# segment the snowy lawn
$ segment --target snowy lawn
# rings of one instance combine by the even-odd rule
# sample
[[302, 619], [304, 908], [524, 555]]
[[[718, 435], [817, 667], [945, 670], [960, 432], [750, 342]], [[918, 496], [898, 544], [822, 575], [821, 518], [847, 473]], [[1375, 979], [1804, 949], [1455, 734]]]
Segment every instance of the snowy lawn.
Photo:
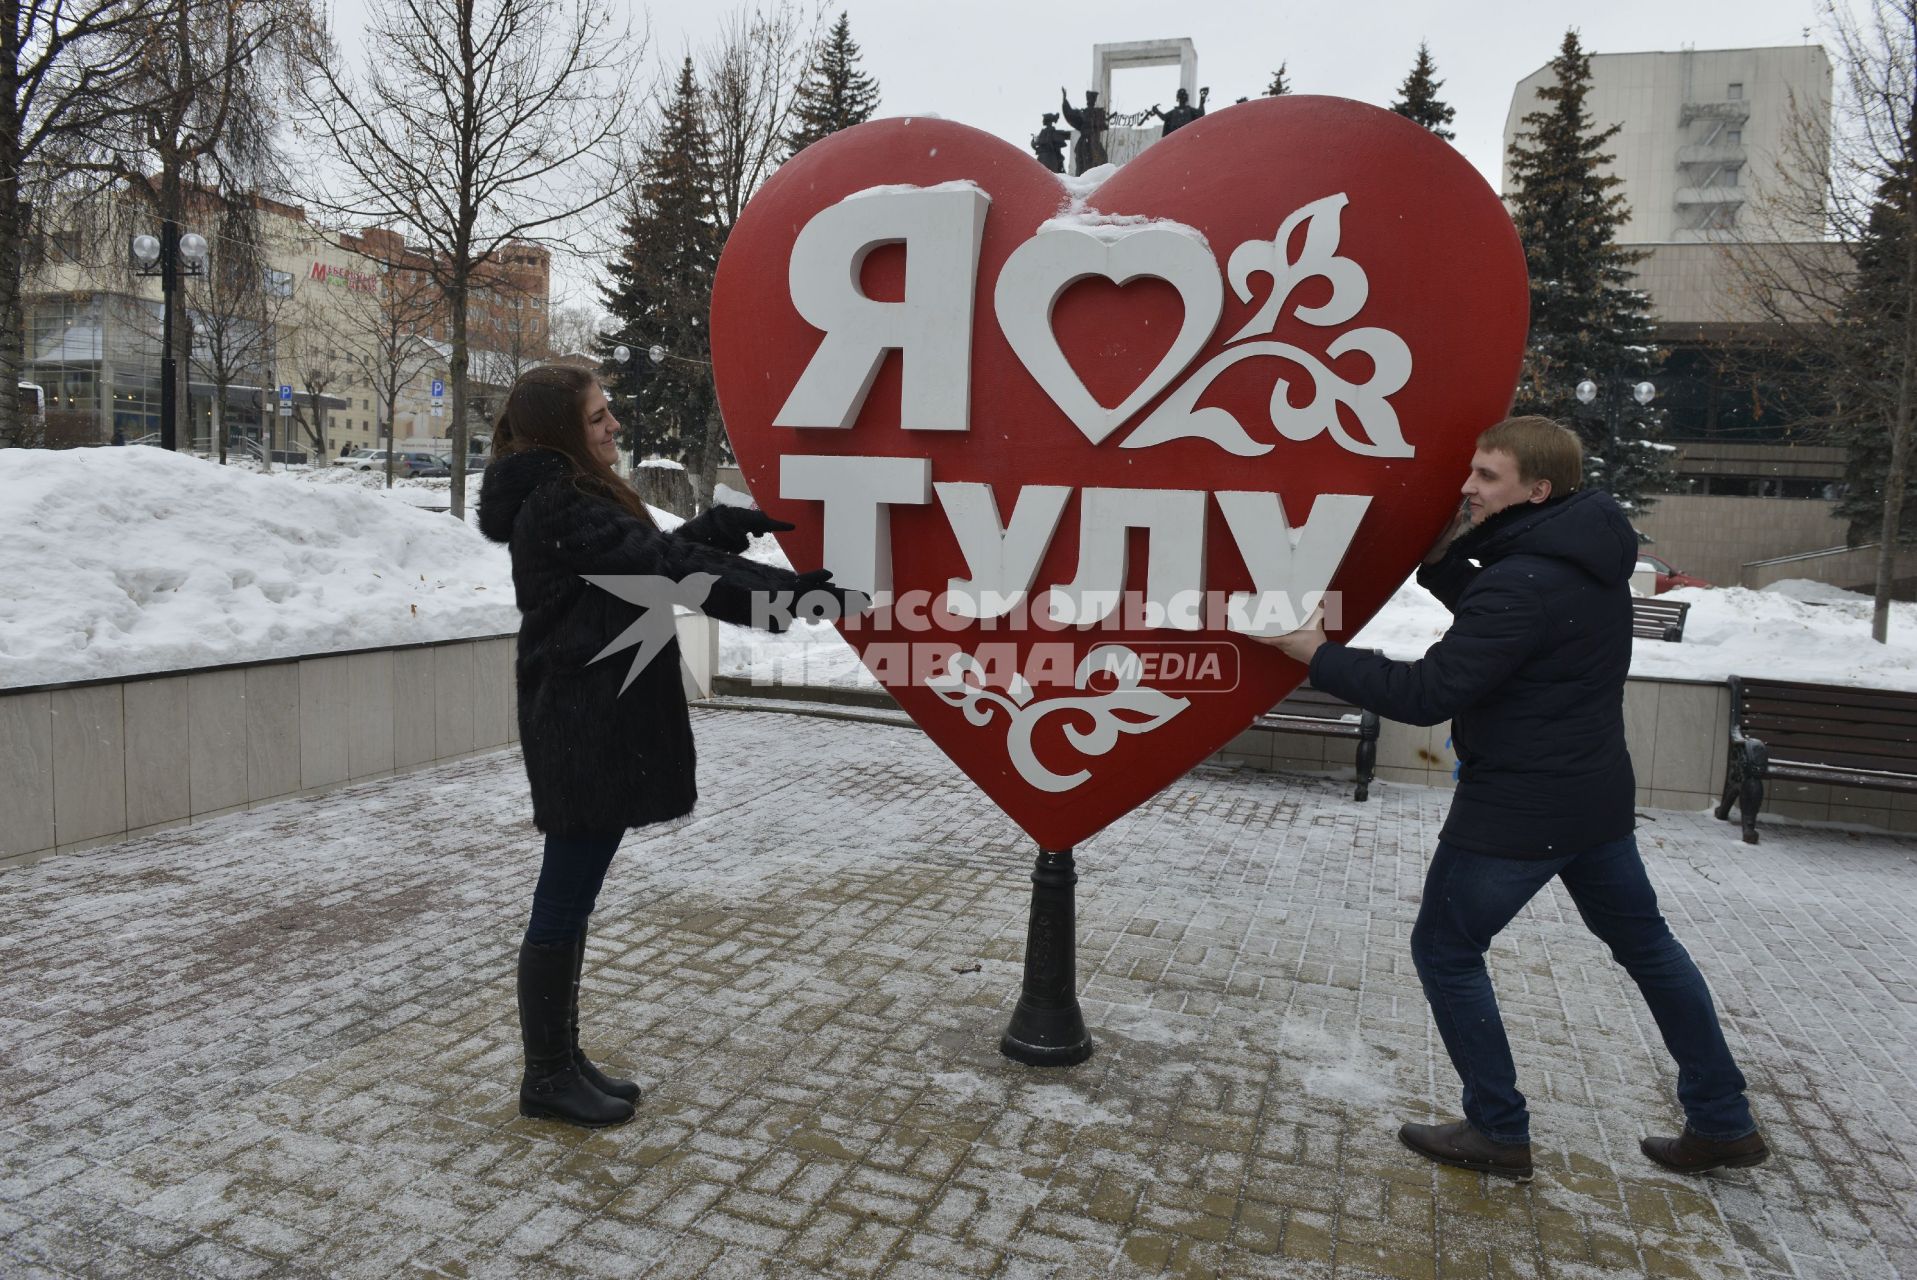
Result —
[[[383, 474], [336, 468], [259, 471], [145, 448], [58, 451], [0, 450], [0, 525], [8, 530], [3, 566], [10, 590], [0, 602], [0, 688], [512, 632], [518, 627], [507, 554], [475, 532], [428, 508], [447, 501], [449, 480], [408, 479], [386, 490]], [[1633, 675], [1711, 680], [1744, 674], [1917, 690], [1917, 605], [1895, 605], [1890, 645], [1870, 641], [1870, 600], [1815, 583], [1785, 582], [1764, 591], [1689, 588], [1667, 597], [1693, 603], [1682, 644], [1640, 640], [1634, 649]], [[723, 627], [719, 671], [763, 682], [875, 688], [876, 682], [831, 625], [803, 623], [782, 636]], [[1450, 616], [1427, 592], [1408, 582], [1355, 639], [1399, 658], [1417, 658], [1444, 632]], [[786, 563], [774, 540], [760, 537], [749, 554], [757, 560]], [[661, 526], [676, 527], [678, 517], [656, 511]], [[721, 501], [749, 501], [726, 489]]]
[[7, 530], [4, 574], [10, 589], [0, 601], [0, 688], [512, 632], [518, 627], [507, 554], [468, 527], [376, 492], [356, 473], [311, 478], [216, 464], [155, 448], [103, 448], [65, 451], [0, 450], [0, 526]]

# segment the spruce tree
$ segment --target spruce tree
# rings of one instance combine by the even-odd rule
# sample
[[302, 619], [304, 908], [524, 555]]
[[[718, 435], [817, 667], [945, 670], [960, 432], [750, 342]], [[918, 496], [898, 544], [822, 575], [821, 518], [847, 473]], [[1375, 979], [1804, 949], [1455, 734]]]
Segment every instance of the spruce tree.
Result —
[[1392, 103], [1390, 109], [1448, 141], [1454, 139], [1455, 133], [1447, 127], [1455, 117], [1455, 109], [1438, 98], [1437, 91], [1445, 82], [1435, 78], [1435, 63], [1431, 57], [1427, 42], [1421, 40], [1416, 61], [1401, 87], [1398, 100]]
[[[1620, 126], [1596, 130], [1585, 106], [1590, 80], [1589, 59], [1572, 29], [1551, 64], [1556, 79], [1539, 90], [1540, 108], [1526, 115], [1508, 155], [1512, 189], [1506, 196], [1526, 257], [1530, 278], [1530, 333], [1514, 412], [1546, 415], [1576, 429], [1586, 450], [1586, 486], [1608, 490], [1627, 511], [1647, 509], [1670, 484], [1669, 448], [1658, 441], [1661, 414], [1634, 402], [1629, 387], [1649, 378], [1660, 359], [1646, 296], [1632, 285], [1633, 268], [1642, 256], [1618, 246], [1616, 236], [1629, 215], [1624, 197], [1613, 190], [1622, 180], [1602, 171], [1612, 158], [1603, 148]], [[1599, 384], [1599, 399], [1588, 408], [1575, 399], [1576, 386], [1586, 378]]]
[[859, 69], [860, 48], [850, 35], [848, 15], [844, 11], [817, 49], [807, 75], [794, 104], [795, 127], [786, 136], [790, 156], [830, 134], [870, 119], [880, 102], [880, 89], [876, 80]]
[[[712, 281], [720, 245], [714, 206], [711, 143], [701, 112], [701, 92], [688, 56], [655, 136], [644, 146], [622, 226], [623, 245], [600, 292], [616, 324], [595, 343], [625, 438], [621, 441], [638, 458], [656, 454], [683, 461], [688, 445], [699, 437], [713, 397], [707, 323]], [[621, 366], [612, 355], [619, 344], [630, 348], [630, 360]], [[665, 348], [666, 358], [655, 364], [647, 354], [654, 345]]]
[[1915, 141], [1891, 161], [1870, 208], [1863, 233], [1851, 252], [1856, 271], [1844, 295], [1836, 326], [1838, 356], [1832, 366], [1832, 396], [1840, 411], [1832, 438], [1846, 448], [1845, 488], [1833, 512], [1848, 521], [1847, 541], [1854, 546], [1878, 542], [1887, 526], [1887, 490], [1894, 484], [1899, 490], [1895, 504], [1900, 543], [1917, 540], [1917, 504], [1904, 501], [1903, 488], [1908, 461], [1893, 458], [1893, 438], [1897, 429], [1900, 374], [1907, 373], [1908, 326], [1911, 320], [1911, 154]]
[[1264, 96], [1282, 96], [1292, 92], [1292, 87], [1287, 76], [1288, 62], [1281, 62], [1280, 67], [1275, 71], [1271, 80], [1264, 92]]

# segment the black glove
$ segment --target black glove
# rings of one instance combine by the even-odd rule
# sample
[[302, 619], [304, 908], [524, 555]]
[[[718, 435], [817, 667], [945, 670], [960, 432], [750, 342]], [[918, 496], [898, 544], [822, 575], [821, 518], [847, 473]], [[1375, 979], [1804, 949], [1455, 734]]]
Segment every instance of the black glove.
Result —
[[801, 614], [800, 602], [807, 602], [803, 616], [811, 616], [811, 607], [817, 604], [819, 595], [829, 597], [832, 603], [823, 614], [825, 618], [848, 618], [863, 613], [872, 606], [871, 598], [861, 591], [833, 584], [831, 570], [821, 569], [796, 574], [794, 615]]
[[774, 519], [759, 509], [726, 505], [715, 505], [681, 525], [677, 531], [681, 537], [733, 554], [739, 554], [747, 550], [751, 535], [793, 530], [795, 525]]

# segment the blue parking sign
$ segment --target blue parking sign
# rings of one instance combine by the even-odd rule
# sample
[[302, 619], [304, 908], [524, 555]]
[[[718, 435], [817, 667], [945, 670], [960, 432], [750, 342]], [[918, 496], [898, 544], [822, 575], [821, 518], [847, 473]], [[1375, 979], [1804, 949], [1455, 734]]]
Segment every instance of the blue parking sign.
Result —
[[444, 394], [444, 384], [443, 380], [436, 379], [431, 381], [431, 396], [434, 398], [442, 398]]
[[279, 395], [279, 401], [283, 404], [290, 404], [293, 399], [293, 387], [289, 384], [281, 384], [278, 389]]

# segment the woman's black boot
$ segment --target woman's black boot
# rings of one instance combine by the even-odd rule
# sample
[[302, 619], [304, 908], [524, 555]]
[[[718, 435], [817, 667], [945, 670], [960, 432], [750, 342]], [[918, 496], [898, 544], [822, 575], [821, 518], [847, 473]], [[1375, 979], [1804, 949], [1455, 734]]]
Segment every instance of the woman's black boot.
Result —
[[633, 1105], [600, 1092], [579, 1071], [573, 1061], [571, 1014], [577, 944], [545, 946], [525, 940], [519, 952], [517, 990], [525, 1063], [519, 1109], [522, 1116], [555, 1120], [591, 1129], [622, 1124], [634, 1118]]
[[575, 940], [569, 1023], [569, 1040], [574, 1065], [585, 1079], [602, 1093], [617, 1099], [636, 1104], [641, 1096], [641, 1088], [633, 1081], [606, 1076], [581, 1050], [579, 1042], [579, 998], [586, 942], [586, 929], [583, 925]]

